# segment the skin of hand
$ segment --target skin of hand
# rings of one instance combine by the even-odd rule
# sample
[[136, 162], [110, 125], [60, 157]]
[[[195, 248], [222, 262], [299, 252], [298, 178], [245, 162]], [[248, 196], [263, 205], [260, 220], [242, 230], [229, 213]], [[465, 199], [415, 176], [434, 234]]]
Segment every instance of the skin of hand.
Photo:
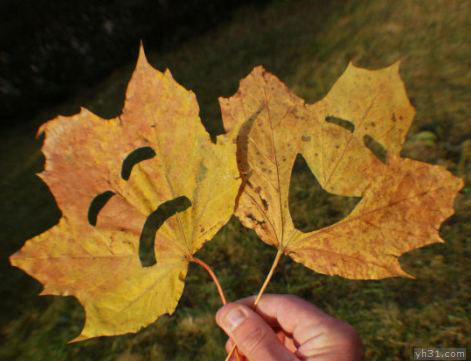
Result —
[[[226, 333], [230, 338], [226, 345], [226, 349], [229, 353], [235, 341], [243, 360], [254, 361], [297, 361], [301, 360], [314, 361], [363, 361], [363, 356], [361, 341], [354, 329], [348, 324], [326, 314], [313, 305], [302, 299], [291, 295], [282, 295], [268, 294], [263, 296], [257, 306], [253, 307], [255, 297], [249, 297], [226, 305], [220, 309], [216, 315], [216, 322]], [[235, 354], [230, 361], [236, 361]]]

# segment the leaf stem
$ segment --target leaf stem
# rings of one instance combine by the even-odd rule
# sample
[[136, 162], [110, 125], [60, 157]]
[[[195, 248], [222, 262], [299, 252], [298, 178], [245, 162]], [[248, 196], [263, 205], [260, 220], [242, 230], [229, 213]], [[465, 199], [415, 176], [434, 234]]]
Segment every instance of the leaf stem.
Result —
[[263, 284], [258, 293], [253, 305], [255, 308], [259, 302], [269, 283], [280, 260], [282, 255], [283, 255], [283, 251], [280, 249], [278, 249], [270, 270]]
[[[278, 249], [270, 270], [266, 277], [264, 282], [257, 295], [253, 305], [254, 309], [256, 307], [265, 291], [269, 283], [270, 282], [275, 270], [278, 265], [282, 255], [283, 255], [283, 251], [280, 249]], [[225, 361], [229, 361], [237, 346], [234, 344], [231, 350], [225, 360]]]
[[227, 301], [224, 292], [218, 279], [216, 275], [210, 266], [200, 259], [196, 257], [191, 257], [190, 261], [199, 265], [205, 269], [208, 272], [216, 286], [221, 300], [223, 305], [227, 305]]
[[[199, 265], [205, 269], [208, 272], [216, 286], [221, 300], [223, 305], [227, 305], [227, 301], [222, 287], [216, 275], [210, 266], [200, 259], [196, 257], [192, 257], [191, 256], [190, 261]], [[238, 351], [236, 351], [236, 353], [237, 361], [240, 361], [240, 356]], [[234, 351], [232, 349], [231, 356]]]

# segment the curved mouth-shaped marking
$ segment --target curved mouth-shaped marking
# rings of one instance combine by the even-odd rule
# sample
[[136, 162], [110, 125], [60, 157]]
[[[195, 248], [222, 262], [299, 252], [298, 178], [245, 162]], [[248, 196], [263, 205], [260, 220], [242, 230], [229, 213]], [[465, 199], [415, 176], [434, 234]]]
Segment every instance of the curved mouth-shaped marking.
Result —
[[[361, 200], [361, 197], [353, 197], [333, 194], [323, 189], [318, 180], [311, 170], [302, 154], [297, 154], [292, 170], [291, 181], [289, 187], [289, 201], [288, 203], [291, 217], [295, 228], [304, 233], [314, 232], [330, 226], [340, 221], [349, 215]], [[309, 183], [309, 188], [304, 186]]]
[[139, 258], [143, 267], [148, 267], [156, 264], [155, 249], [154, 245], [155, 243], [155, 236], [157, 231], [168, 218], [174, 215], [178, 212], [184, 211], [191, 206], [191, 202], [185, 195], [163, 203], [153, 212], [148, 216], [141, 232], [139, 243]]

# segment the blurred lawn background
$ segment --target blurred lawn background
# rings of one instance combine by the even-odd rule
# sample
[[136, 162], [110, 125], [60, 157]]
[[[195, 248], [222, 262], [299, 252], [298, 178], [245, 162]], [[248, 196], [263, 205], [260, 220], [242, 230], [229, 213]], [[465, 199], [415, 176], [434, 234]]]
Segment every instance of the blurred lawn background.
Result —
[[[273, 293], [291, 293], [309, 300], [334, 316], [351, 322], [364, 340], [366, 360], [412, 360], [412, 347], [471, 347], [471, 187], [471, 2], [464, 0], [328, 1], [285, 1], [277, 0], [264, 7], [245, 5], [237, 10], [231, 20], [170, 50], [157, 52], [146, 48], [149, 59], [157, 69], [170, 68], [176, 80], [196, 93], [205, 125], [212, 134], [222, 131], [217, 97], [234, 95], [239, 81], [256, 65], [263, 65], [282, 80], [299, 96], [311, 103], [321, 99], [351, 61], [356, 65], [373, 69], [384, 67], [400, 59], [402, 76], [417, 113], [402, 154], [406, 157], [441, 165], [467, 181], [455, 202], [456, 214], [442, 226], [440, 233], [447, 243], [430, 245], [401, 256], [402, 265], [416, 280], [394, 278], [376, 281], [354, 281], [316, 274], [287, 258], [283, 259], [268, 290]], [[130, 64], [114, 71], [108, 79], [82, 92], [60, 106], [45, 110], [29, 121], [3, 131], [0, 138], [0, 164], [2, 171], [0, 182], [1, 214], [0, 241], [0, 360], [149, 361], [223, 360], [225, 337], [212, 320], [220, 304], [216, 290], [206, 273], [195, 265], [190, 266], [184, 293], [174, 316], [165, 316], [136, 334], [98, 338], [74, 344], [66, 343], [79, 334], [84, 322], [83, 309], [73, 297], [38, 297], [42, 285], [8, 264], [8, 256], [20, 248], [26, 240], [53, 226], [61, 216], [52, 195], [35, 174], [42, 170], [44, 159], [40, 151], [42, 139], [34, 137], [38, 125], [58, 114], [73, 114], [81, 105], [106, 118], [118, 115], [123, 104], [125, 87], [135, 64]], [[257, 293], [276, 252], [258, 240], [254, 233], [243, 228], [234, 217], [197, 255], [215, 269], [230, 300]], [[289, 205], [296, 224], [301, 230], [312, 230], [331, 224], [348, 215], [356, 200], [332, 196], [322, 191], [302, 160], [298, 159], [293, 171]]]

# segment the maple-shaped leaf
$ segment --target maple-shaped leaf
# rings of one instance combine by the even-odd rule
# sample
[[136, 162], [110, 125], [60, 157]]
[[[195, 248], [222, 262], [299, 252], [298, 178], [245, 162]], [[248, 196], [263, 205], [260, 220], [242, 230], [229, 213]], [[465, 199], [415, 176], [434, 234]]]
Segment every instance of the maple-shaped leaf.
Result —
[[[77, 116], [59, 117], [45, 124], [42, 129], [46, 134], [43, 150], [46, 157], [45, 170], [40, 175], [52, 191], [63, 214], [58, 225], [25, 243], [23, 248], [11, 257], [11, 263], [38, 279], [44, 286], [43, 294], [76, 296], [85, 309], [86, 321], [81, 334], [75, 341], [102, 335], [115, 335], [136, 331], [156, 320], [161, 314], [173, 312], [182, 293], [188, 264], [193, 254], [225, 224], [233, 212], [235, 200], [240, 183], [235, 154], [236, 146], [230, 134], [219, 136], [216, 145], [212, 143], [199, 118], [199, 108], [194, 94], [176, 83], [169, 72], [161, 73], [149, 65], [141, 48], [138, 62], [127, 89], [123, 114], [116, 119], [104, 120], [83, 108]], [[156, 264], [144, 267], [139, 256], [140, 240], [144, 228], [162, 207], [174, 200], [184, 200], [177, 213], [166, 220], [157, 231], [154, 248]]]
[[[349, 65], [324, 99], [312, 105], [307, 105], [275, 77], [259, 67], [241, 81], [238, 92], [230, 98], [220, 100], [224, 123], [238, 134], [238, 165], [243, 178], [242, 190], [239, 195], [236, 214], [245, 226], [254, 229], [262, 240], [317, 272], [354, 279], [376, 279], [407, 274], [401, 269], [397, 258], [403, 253], [430, 243], [442, 241], [437, 232], [441, 223], [453, 213], [453, 199], [464, 182], [441, 167], [401, 158], [399, 153], [415, 112], [409, 101], [399, 74], [399, 63], [373, 72]], [[291, 218], [288, 202], [289, 187], [292, 169], [297, 154], [302, 154], [323, 189], [338, 195], [363, 197], [350, 215], [333, 225], [310, 233], [304, 233], [296, 229]], [[385, 151], [384, 159], [379, 159], [376, 146]]]

